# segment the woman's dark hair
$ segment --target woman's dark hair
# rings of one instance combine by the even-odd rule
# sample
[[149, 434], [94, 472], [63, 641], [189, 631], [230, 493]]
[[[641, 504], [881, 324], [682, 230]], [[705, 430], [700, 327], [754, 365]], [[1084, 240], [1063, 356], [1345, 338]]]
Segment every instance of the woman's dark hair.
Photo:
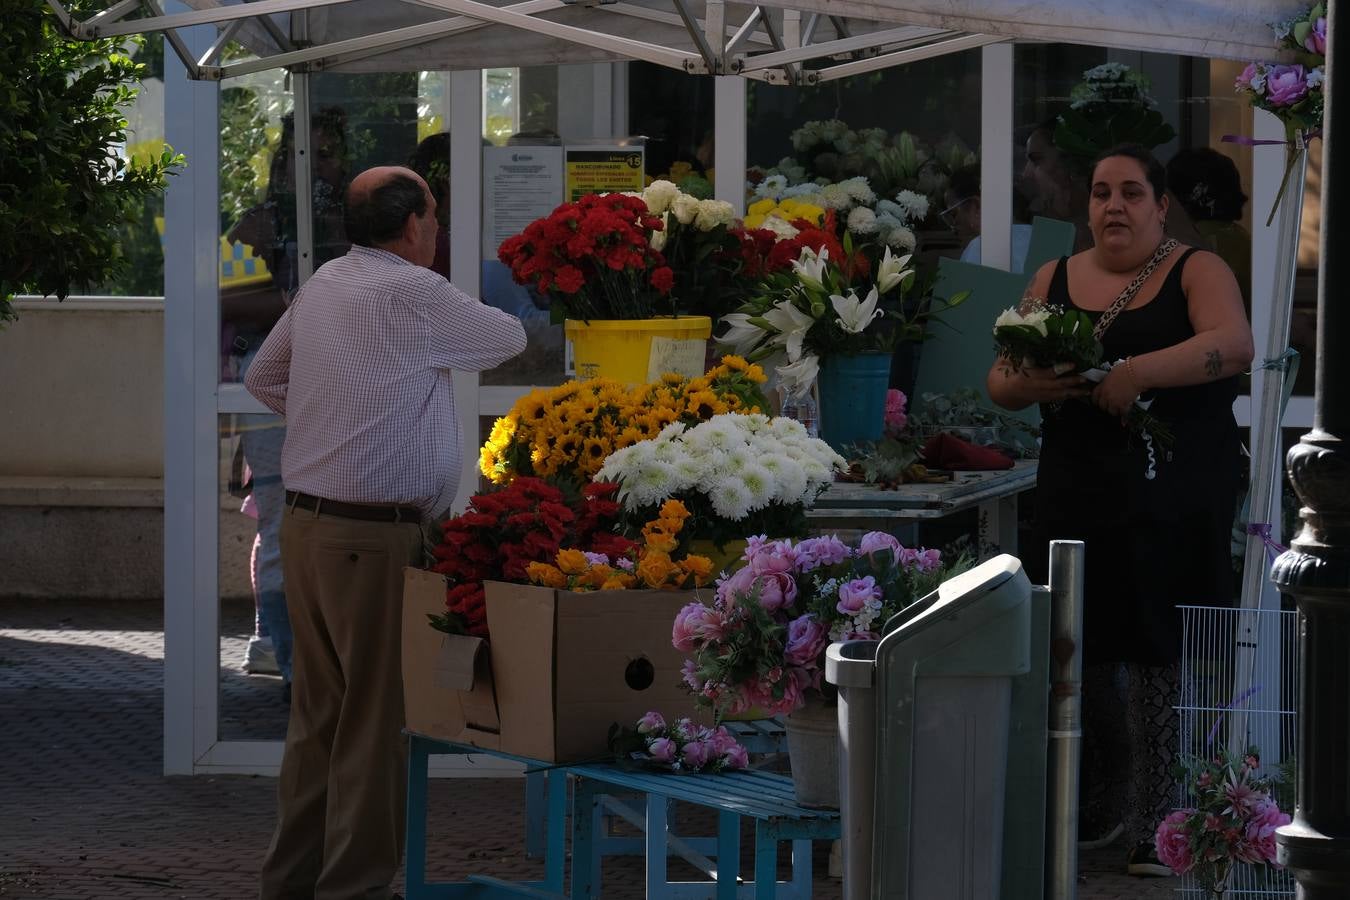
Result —
[[409, 215], [424, 216], [427, 209], [426, 194], [421, 183], [409, 175], [395, 174], [373, 188], [354, 197], [349, 190], [345, 210], [345, 226], [348, 239], [355, 245], [373, 247], [390, 242], [399, 236]]
[[1192, 219], [1231, 221], [1239, 220], [1248, 197], [1242, 190], [1241, 178], [1236, 165], [1231, 158], [1211, 148], [1203, 147], [1179, 151], [1169, 162], [1166, 169], [1168, 186]]
[[1091, 188], [1097, 166], [1106, 159], [1116, 157], [1128, 157], [1138, 162], [1144, 170], [1147, 180], [1152, 189], [1155, 202], [1165, 195], [1167, 188], [1167, 177], [1165, 169], [1148, 148], [1138, 144], [1129, 143], [1118, 145], [1100, 154], [1093, 162], [1090, 171], [1088, 187]]

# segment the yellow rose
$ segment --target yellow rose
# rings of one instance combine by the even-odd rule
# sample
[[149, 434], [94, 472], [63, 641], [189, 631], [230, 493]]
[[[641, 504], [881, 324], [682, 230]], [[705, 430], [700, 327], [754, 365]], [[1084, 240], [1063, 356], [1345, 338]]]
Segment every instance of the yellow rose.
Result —
[[532, 562], [527, 565], [527, 575], [533, 583], [556, 589], [560, 589], [566, 586], [567, 580], [565, 575], [558, 569], [550, 564], [539, 562]]
[[659, 513], [661, 519], [668, 519], [677, 520], [677, 529], [690, 515], [689, 511], [682, 501], [673, 498], [665, 501], [661, 507]]
[[558, 569], [566, 575], [581, 575], [589, 568], [590, 564], [583, 551], [575, 549], [565, 549], [558, 551], [556, 560]]
[[636, 572], [638, 579], [646, 586], [656, 588], [664, 585], [667, 580], [676, 568], [666, 552], [650, 551], [642, 556], [637, 565]]
[[680, 561], [680, 567], [694, 578], [694, 586], [700, 587], [708, 583], [712, 574], [712, 561], [707, 557], [695, 555], [689, 555]]

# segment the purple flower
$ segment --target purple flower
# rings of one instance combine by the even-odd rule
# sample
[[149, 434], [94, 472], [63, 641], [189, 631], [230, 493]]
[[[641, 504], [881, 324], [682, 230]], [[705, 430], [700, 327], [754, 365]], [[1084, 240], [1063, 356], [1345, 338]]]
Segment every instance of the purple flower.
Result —
[[880, 598], [881, 592], [873, 577], [869, 576], [847, 582], [840, 586], [838, 593], [839, 599], [836, 608], [840, 613], [851, 616], [859, 613], [866, 608], [868, 600], [875, 600]]
[[681, 752], [682, 761], [687, 768], [695, 770], [700, 769], [708, 763], [714, 755], [710, 744], [705, 741], [698, 740], [685, 744]]
[[697, 674], [698, 668], [694, 660], [686, 660], [682, 666], [681, 672], [683, 682], [692, 690], [696, 692], [702, 691], [704, 684]]
[[797, 596], [797, 585], [790, 575], [781, 573], [765, 575], [756, 579], [756, 585], [759, 590], [759, 605], [768, 612], [775, 612], [792, 604]]
[[868, 556], [880, 550], [886, 550], [890, 552], [893, 560], [898, 560], [904, 548], [896, 538], [888, 533], [873, 531], [863, 535], [858, 547], [858, 556]]
[[830, 566], [838, 564], [848, 559], [851, 553], [847, 545], [836, 536], [831, 535], [817, 538], [809, 538], [800, 542], [796, 548], [798, 571], [805, 573], [822, 566]]
[[934, 571], [941, 565], [941, 554], [939, 550], [935, 549], [925, 549], [918, 554], [916, 562], [919, 571], [926, 573]]
[[784, 660], [791, 665], [799, 666], [808, 664], [816, 660], [828, 642], [829, 633], [824, 624], [817, 621], [813, 615], [807, 613], [789, 623], [784, 653]]
[[665, 730], [666, 724], [664, 719], [660, 713], [655, 711], [649, 711], [637, 722], [637, 731], [642, 734], [648, 734]]
[[676, 751], [675, 743], [671, 739], [662, 737], [652, 741], [648, 746], [648, 752], [653, 758], [667, 763], [671, 762], [675, 759]]
[[614, 565], [621, 570], [630, 572], [634, 570], [635, 566], [634, 561], [626, 557], [620, 557], [614, 561]]
[[1275, 65], [1270, 68], [1266, 76], [1267, 101], [1275, 106], [1292, 106], [1304, 98], [1309, 93], [1306, 75], [1303, 65]]
[[602, 553], [587, 551], [583, 551], [585, 557], [588, 563], [592, 565], [609, 565], [610, 561], [608, 556]]
[[726, 753], [729, 750], [740, 745], [734, 736], [727, 730], [725, 726], [719, 726], [716, 730], [711, 732], [709, 739], [714, 753], [721, 755]]
[[728, 748], [721, 753], [721, 756], [724, 766], [729, 769], [743, 769], [748, 767], [749, 763], [748, 753], [745, 747], [738, 743], [733, 746]]
[[1319, 17], [1312, 25], [1304, 42], [1304, 46], [1309, 52], [1324, 56], [1326, 52], [1326, 17]]
[[696, 601], [688, 604], [677, 613], [672, 629], [672, 644], [675, 649], [685, 652], [693, 652], [702, 645], [720, 640], [724, 633], [724, 618], [721, 612]]
[[1245, 852], [1240, 855], [1245, 861], [1253, 863], [1269, 863], [1275, 860], [1276, 852], [1275, 831], [1281, 826], [1290, 824], [1292, 818], [1286, 813], [1282, 813], [1273, 800], [1265, 799], [1254, 808], [1250, 819], [1246, 824], [1244, 838]]
[[764, 544], [752, 555], [748, 556], [749, 562], [748, 567], [757, 575], [766, 575], [787, 573], [793, 571], [796, 564], [796, 553], [789, 541], [777, 541]]
[[1186, 819], [1196, 811], [1194, 809], [1175, 810], [1159, 823], [1155, 835], [1155, 849], [1159, 860], [1170, 868], [1177, 874], [1185, 874], [1195, 865], [1190, 843], [1190, 837], [1186, 828]]
[[1243, 70], [1234, 82], [1237, 90], [1249, 90], [1259, 95], [1264, 91], [1265, 83], [1265, 76], [1262, 65], [1256, 62], [1250, 62]]
[[756, 574], [748, 565], [737, 570], [729, 576], [723, 578], [718, 581], [716, 595], [720, 601], [725, 602], [739, 595], [746, 595], [753, 589], [756, 579]]

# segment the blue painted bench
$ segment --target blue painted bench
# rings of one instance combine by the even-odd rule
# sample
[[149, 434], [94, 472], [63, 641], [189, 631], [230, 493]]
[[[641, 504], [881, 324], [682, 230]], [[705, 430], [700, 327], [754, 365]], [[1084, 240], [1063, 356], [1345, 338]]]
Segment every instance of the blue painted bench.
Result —
[[[702, 775], [685, 775], [637, 770], [613, 765], [568, 766], [566, 770], [574, 778], [571, 898], [578, 900], [599, 896], [601, 855], [609, 843], [608, 855], [620, 852], [615, 843], [624, 840], [603, 834], [603, 816], [613, 808], [603, 801], [609, 795], [624, 793], [645, 796], [645, 839], [645, 843], [648, 897], [687, 900], [714, 896], [719, 900], [775, 900], [780, 884], [777, 879], [777, 855], [780, 842], [792, 842], [792, 879], [782, 885], [792, 897], [805, 900], [811, 896], [811, 841], [840, 837], [839, 813], [798, 807], [789, 777], [757, 771]], [[670, 802], [690, 803], [718, 811], [716, 839], [670, 838], [666, 819]], [[714, 853], [717, 863], [710, 873], [715, 876], [715, 894], [708, 893], [713, 884], [702, 882], [668, 882], [665, 863], [673, 840], [678, 840], [685, 851]], [[754, 820], [755, 840], [753, 886], [743, 885], [739, 874], [741, 818]]]

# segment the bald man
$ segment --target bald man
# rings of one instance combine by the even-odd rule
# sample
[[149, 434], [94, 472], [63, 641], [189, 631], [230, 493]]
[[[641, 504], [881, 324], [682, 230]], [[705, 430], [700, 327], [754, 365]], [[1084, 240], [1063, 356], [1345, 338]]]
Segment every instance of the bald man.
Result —
[[287, 433], [281, 464], [287, 504], [280, 537], [294, 643], [292, 707], [278, 787], [278, 823], [261, 874], [261, 900], [386, 900], [403, 852], [406, 762], [400, 657], [402, 568], [422, 564], [423, 524], [446, 513], [457, 493], [462, 447], [452, 392], [452, 372], [487, 370], [520, 353], [527, 342], [519, 320], [467, 296], [429, 268], [435, 256], [436, 204], [425, 181], [407, 168], [379, 167], [359, 174], [347, 191], [344, 226], [353, 245], [347, 254], [320, 267], [301, 288], [255, 358], [244, 381], [248, 390], [271, 410], [286, 417]]

